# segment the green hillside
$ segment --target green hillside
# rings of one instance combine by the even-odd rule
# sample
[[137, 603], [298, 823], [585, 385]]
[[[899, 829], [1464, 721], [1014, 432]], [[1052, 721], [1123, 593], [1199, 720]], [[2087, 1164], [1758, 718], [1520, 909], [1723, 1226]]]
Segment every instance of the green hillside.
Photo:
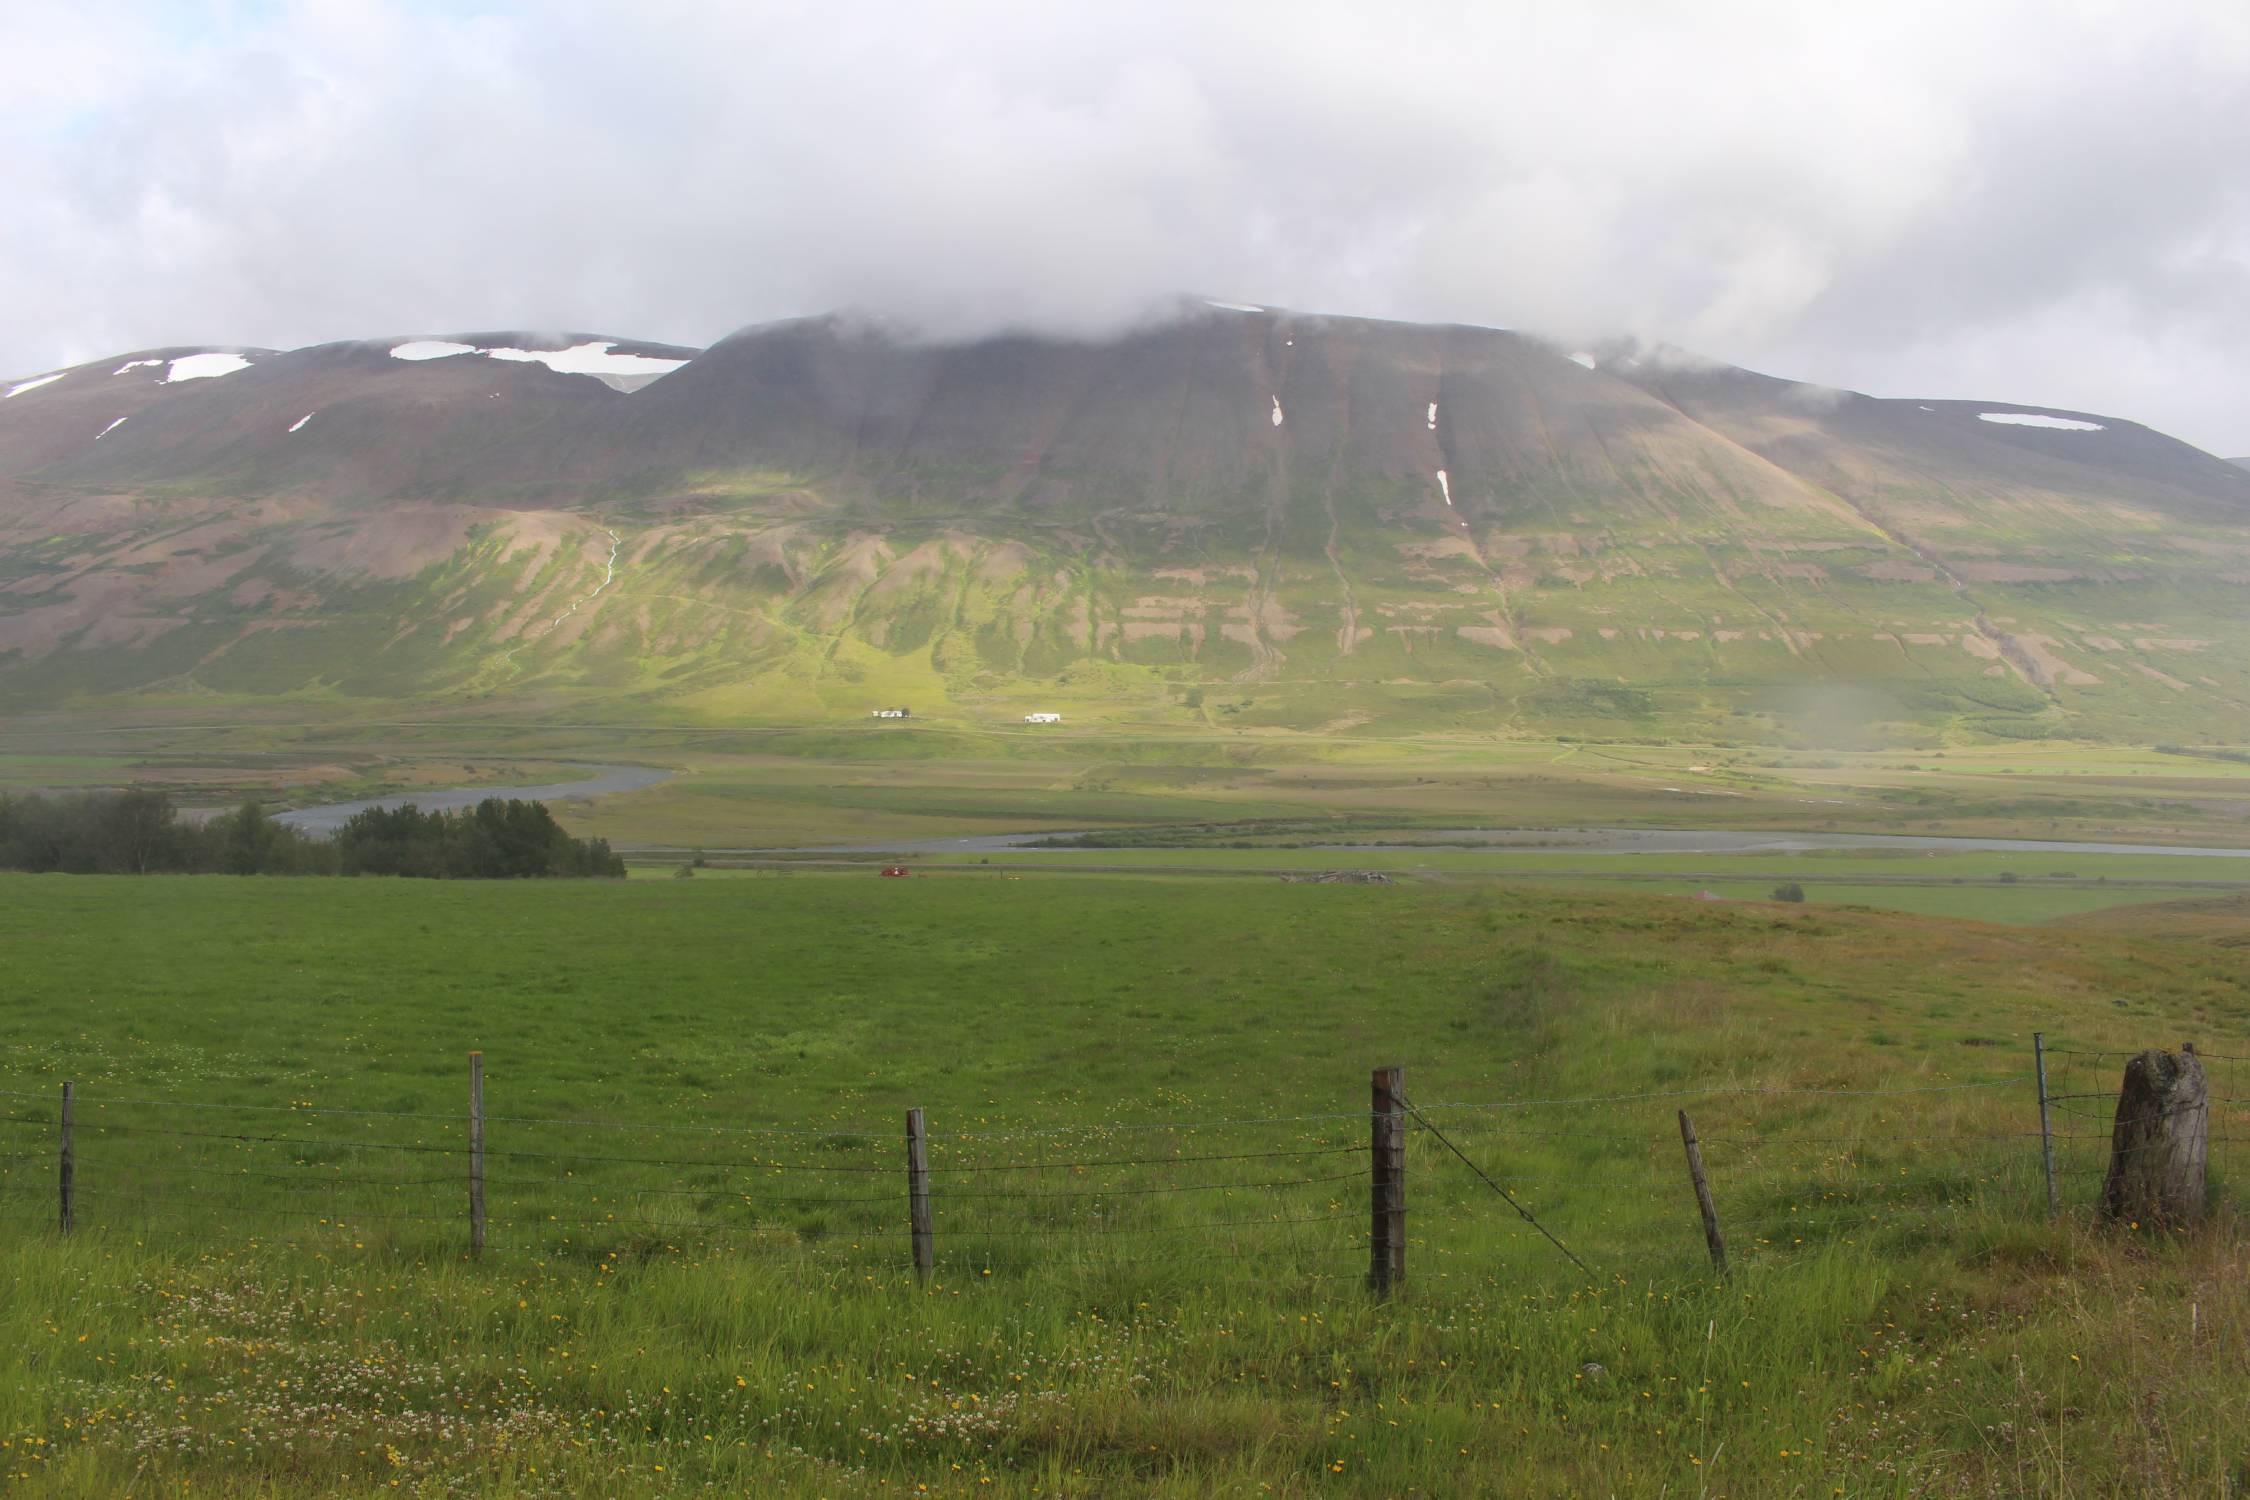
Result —
[[[0, 692], [23, 707], [264, 702], [347, 709], [387, 704], [576, 704], [658, 719], [758, 722], [853, 717], [893, 703], [996, 722], [1030, 710], [1201, 726], [1693, 737], [1861, 745], [1998, 738], [2234, 738], [2250, 695], [2243, 589], [2250, 586], [2250, 474], [2124, 421], [2042, 417], [2056, 428], [1991, 423], [1977, 404], [1879, 401], [1651, 356], [1579, 356], [1493, 331], [1210, 312], [1099, 347], [1012, 340], [953, 349], [906, 345], [831, 319], [745, 332], [632, 395], [539, 367], [303, 350], [151, 402], [98, 453], [56, 443], [51, 428], [106, 413], [107, 387], [54, 383], [0, 409], [0, 451], [27, 466], [0, 483]], [[301, 436], [281, 427], [316, 386], [328, 404]]]

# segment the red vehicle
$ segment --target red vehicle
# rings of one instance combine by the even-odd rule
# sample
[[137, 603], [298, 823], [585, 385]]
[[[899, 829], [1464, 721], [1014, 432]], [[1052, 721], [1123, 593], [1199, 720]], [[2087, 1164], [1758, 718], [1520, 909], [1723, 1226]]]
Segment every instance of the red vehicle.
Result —
[[880, 874], [885, 877], [907, 877], [911, 874], [908, 869], [902, 865], [888, 865], [881, 870]]

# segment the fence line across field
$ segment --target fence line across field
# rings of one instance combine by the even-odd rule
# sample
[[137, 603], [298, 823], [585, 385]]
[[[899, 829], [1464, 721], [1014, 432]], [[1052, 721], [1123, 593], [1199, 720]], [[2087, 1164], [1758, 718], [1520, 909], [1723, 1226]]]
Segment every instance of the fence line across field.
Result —
[[[0, 1127], [53, 1134], [53, 1148], [0, 1151], [0, 1222], [45, 1222], [61, 1233], [186, 1224], [209, 1216], [343, 1232], [355, 1225], [462, 1225], [470, 1256], [485, 1254], [491, 1229], [520, 1245], [560, 1236], [581, 1255], [606, 1237], [769, 1249], [811, 1264], [912, 1270], [926, 1279], [943, 1266], [1112, 1269], [1133, 1264], [1252, 1258], [1278, 1265], [1347, 1253], [1347, 1243], [1316, 1228], [1358, 1220], [1366, 1226], [1366, 1284], [1379, 1295], [1404, 1288], [1409, 1249], [1449, 1262], [1467, 1253], [1459, 1231], [1542, 1248], [1590, 1276], [1653, 1257], [1615, 1238], [1620, 1224], [1647, 1228], [1605, 1200], [1603, 1189], [1673, 1182], [1720, 1276], [1729, 1272], [1727, 1234], [1752, 1248], [1850, 1236], [1901, 1221], [2023, 1204], [2024, 1172], [2044, 1174], [2049, 1214], [2060, 1212], [2060, 1184], [2114, 1173], [2138, 1153], [2170, 1146], [2057, 1125], [2102, 1119], [2112, 1094], [2049, 1076], [2140, 1054], [2049, 1046], [2035, 1033], [2032, 1068], [2006, 1076], [1873, 1087], [1714, 1086], [1505, 1100], [1411, 1103], [1399, 1068], [1376, 1069], [1368, 1110], [932, 1131], [920, 1109], [909, 1112], [903, 1164], [867, 1159], [897, 1151], [898, 1135], [858, 1125], [788, 1127], [487, 1114], [482, 1054], [473, 1054], [464, 1113], [100, 1096], [64, 1082], [58, 1112], [37, 1107], [54, 1092], [0, 1088]], [[2020, 1089], [2037, 1101], [2037, 1129], [1889, 1129], [1880, 1116], [1847, 1134], [1825, 1118], [1794, 1131], [1745, 1119], [1699, 1134], [1684, 1103], [1910, 1099], [1919, 1124], [1942, 1098]], [[852, 1159], [779, 1159], [536, 1148], [578, 1130], [731, 1140], [782, 1137]], [[1542, 1128], [1510, 1118], [1530, 1112], [1665, 1104], [1679, 1128]], [[277, 1130], [248, 1117], [276, 1115], [438, 1126], [451, 1139], [406, 1141]], [[2250, 1142], [2242, 1129], [2210, 1130], [2209, 1111], [2248, 1124], [2235, 1094], [2206, 1094], [2200, 1102], [2202, 1147]], [[1193, 1243], [1184, 1253], [1121, 1258], [1094, 1247], [1155, 1236]], [[1506, 1159], [1524, 1150], [1568, 1158], [1571, 1142], [1596, 1149], [1574, 1171], [1535, 1170]], [[1093, 1152], [1010, 1160], [1009, 1142], [1103, 1141]], [[23, 1214], [41, 1160], [53, 1163], [53, 1215]], [[1162, 1131], [1183, 1139], [1141, 1155], [1116, 1148]], [[1258, 1133], [1308, 1125], [1297, 1143], [1261, 1145]], [[947, 1160], [953, 1143], [1001, 1145], [973, 1160]], [[161, 1123], [114, 1118], [137, 1110], [198, 1113]], [[462, 1191], [467, 1214], [439, 1211], [432, 1193]], [[1321, 1159], [1364, 1153], [1364, 1164], [1329, 1173]], [[763, 1181], [803, 1177], [802, 1190], [765, 1192]], [[406, 1168], [396, 1177], [359, 1168], [388, 1158]], [[905, 1191], [859, 1191], [898, 1173]], [[1913, 1175], [1934, 1160], [1972, 1171]], [[2111, 1144], [2101, 1165], [2086, 1159], [2093, 1142]], [[1209, 1205], [1191, 1219], [1167, 1203]], [[2187, 1048], [2200, 1062], [2241, 1060]], [[1026, 1174], [1073, 1173], [1065, 1185]], [[1344, 1204], [1365, 1182], [1364, 1208]]]

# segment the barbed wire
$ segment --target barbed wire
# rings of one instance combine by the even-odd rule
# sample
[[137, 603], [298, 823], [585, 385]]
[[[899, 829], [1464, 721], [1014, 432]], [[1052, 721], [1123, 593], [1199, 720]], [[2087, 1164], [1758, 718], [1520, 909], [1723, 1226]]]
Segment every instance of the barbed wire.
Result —
[[1053, 1191], [1038, 1190], [986, 1191], [947, 1189], [930, 1193], [933, 1202], [961, 1200], [1042, 1200], [1145, 1195], [1224, 1190], [1247, 1190], [1320, 1185], [1368, 1177], [1370, 1168], [1362, 1167], [1346, 1173], [1318, 1177], [1247, 1182], [1208, 1183]]
[[1494, 1111], [1712, 1097], [1874, 1097], [1913, 1095], [2025, 1086], [2026, 1078], [2011, 1078], [1879, 1089], [1740, 1086], [1719, 1086], [1697, 1089], [1527, 1099], [1514, 1101], [1433, 1103], [1419, 1106], [1424, 1113], [1453, 1110]]
[[[1049, 1267], [1092, 1273], [1139, 1264], [1236, 1259], [1297, 1266], [1338, 1253], [1334, 1238], [1308, 1227], [1366, 1220], [1367, 1211], [1284, 1196], [1369, 1180], [1371, 1162], [1330, 1174], [1314, 1170], [1319, 1158], [1369, 1153], [1365, 1134], [1368, 1111], [933, 1132], [926, 1193], [952, 1263], [1035, 1273]], [[482, 1147], [493, 1242], [570, 1247], [564, 1255], [648, 1254], [648, 1243], [750, 1246], [809, 1263], [877, 1272], [904, 1271], [907, 1188], [861, 1195], [834, 1178], [896, 1178], [906, 1167], [868, 1159], [904, 1142], [886, 1131], [486, 1115], [514, 1143]], [[469, 1184], [471, 1157], [461, 1114], [91, 1096], [75, 1095], [81, 1229], [234, 1223], [283, 1226], [274, 1237], [378, 1225], [465, 1227], [466, 1212], [424, 1213], [408, 1194]], [[1857, 1088], [1736, 1085], [1402, 1107], [1522, 1217], [1482, 1214], [1425, 1162], [1414, 1180], [1440, 1205], [1418, 1253], [1447, 1259], [1546, 1235], [1588, 1277], [1596, 1275], [1508, 1189], [1543, 1184], [1541, 1215], [1613, 1265], [1680, 1264], [1691, 1250], [1637, 1251], [1663, 1225], [1623, 1219], [1600, 1195], [1663, 1173], [1656, 1152], [1678, 1147], [1671, 1129], [1541, 1128], [1526, 1113], [1686, 1099], [1915, 1099], [1921, 1108], [1865, 1111], [1925, 1124], [1990, 1120], [1994, 1109], [1940, 1110], [1932, 1097], [2034, 1088], [2023, 1076]], [[1727, 1234], [1768, 1252], [1876, 1236], [1901, 1226], [2024, 1208], [2036, 1196], [2037, 1159], [1978, 1150], [2041, 1140], [2041, 1130], [1942, 1129], [1893, 1134], [1883, 1123], [1811, 1120], [1805, 1132], [1766, 1125], [1706, 1137]], [[821, 1142], [843, 1160], [805, 1160], [822, 1146], [728, 1155], [662, 1154], [544, 1149], [538, 1134], [584, 1129], [725, 1140], [771, 1136]], [[238, 1130], [108, 1117], [131, 1109], [193, 1110], [222, 1126], [229, 1114], [442, 1123], [440, 1141], [297, 1134], [262, 1123]], [[947, 1161], [954, 1142], [1067, 1141], [1310, 1125], [1294, 1142], [1243, 1150], [1193, 1150], [1199, 1141], [1122, 1141], [1082, 1154], [1003, 1150]], [[2170, 1149], [2162, 1140], [2111, 1150], [2111, 1131], [2054, 1130], [2058, 1178], [2101, 1177], [2122, 1154]], [[12, 1164], [56, 1159], [52, 1148], [0, 1152], [0, 1207], [56, 1193], [54, 1179]], [[0, 1124], [54, 1135], [61, 1124], [52, 1093], [0, 1089]], [[1196, 1194], [1268, 1194], [1261, 1217], [1173, 1219]], [[2113, 1091], [2062, 1091], [2044, 1101], [2063, 1120], [2106, 1122]], [[1219, 1237], [1178, 1254], [1118, 1257], [1100, 1249], [1117, 1237]], [[1297, 1161], [1306, 1175], [1194, 1181], [1201, 1164]], [[445, 1176], [358, 1170], [348, 1152], [446, 1159]], [[1519, 1142], [1531, 1171], [1485, 1170], [1429, 1118], [1440, 1113], [1461, 1142], [1502, 1157]], [[1119, 1179], [1018, 1186], [1027, 1173], [1099, 1173]], [[2151, 1119], [2240, 1102], [2225, 1093]], [[782, 1173], [807, 1177], [802, 1190], [762, 1191]], [[0, 1221], [56, 1225], [58, 1215], [0, 1213]], [[2048, 1048], [2059, 1059], [2137, 1055]], [[2250, 1136], [2223, 1129], [2209, 1143], [2234, 1146]], [[978, 1246], [1036, 1244], [1026, 1255]], [[1583, 1154], [1575, 1170], [1538, 1170]]]
[[[2159, 1048], [2146, 1048], [2135, 1051], [2102, 1051], [2046, 1046], [2044, 1050], [2046, 1056], [2064, 1056], [2109, 1059], [2129, 1059], [2143, 1055], [2147, 1051], [2164, 1051], [2169, 1049]], [[2250, 1057], [2206, 1052], [2197, 1047], [2184, 1048], [2201, 1061], [2250, 1062]]]
[[989, 1228], [982, 1225], [957, 1231], [957, 1238], [972, 1241], [985, 1237], [1008, 1238], [1049, 1238], [1063, 1234], [1113, 1235], [1117, 1234], [1182, 1233], [1208, 1230], [1285, 1226], [1365, 1219], [1365, 1209], [1308, 1216], [1282, 1216], [1260, 1219], [1219, 1220], [1172, 1224], [1089, 1227], [1081, 1220], [1066, 1226], [1034, 1229]]

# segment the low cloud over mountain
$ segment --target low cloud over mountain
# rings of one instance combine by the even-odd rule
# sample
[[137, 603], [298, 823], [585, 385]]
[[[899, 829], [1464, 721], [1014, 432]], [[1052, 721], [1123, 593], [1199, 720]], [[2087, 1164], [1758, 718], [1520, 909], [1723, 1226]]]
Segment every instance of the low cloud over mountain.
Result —
[[294, 7], [36, 0], [10, 8], [0, 66], [0, 186], [11, 209], [0, 280], [22, 290], [0, 335], [0, 367], [26, 375], [108, 350], [235, 337], [284, 348], [385, 327], [615, 327], [700, 343], [740, 321], [859, 305], [950, 338], [1011, 330], [1100, 338], [1136, 325], [1175, 288], [1391, 317], [1521, 327], [1577, 342], [1624, 333], [1859, 389], [2128, 410], [2222, 452], [2250, 448], [2239, 392], [2250, 384], [2250, 192], [2236, 156], [2250, 105], [2250, 12], [2222, 0], [2170, 3], [1627, 6], [1290, 4], [880, 7], [360, 3]]

